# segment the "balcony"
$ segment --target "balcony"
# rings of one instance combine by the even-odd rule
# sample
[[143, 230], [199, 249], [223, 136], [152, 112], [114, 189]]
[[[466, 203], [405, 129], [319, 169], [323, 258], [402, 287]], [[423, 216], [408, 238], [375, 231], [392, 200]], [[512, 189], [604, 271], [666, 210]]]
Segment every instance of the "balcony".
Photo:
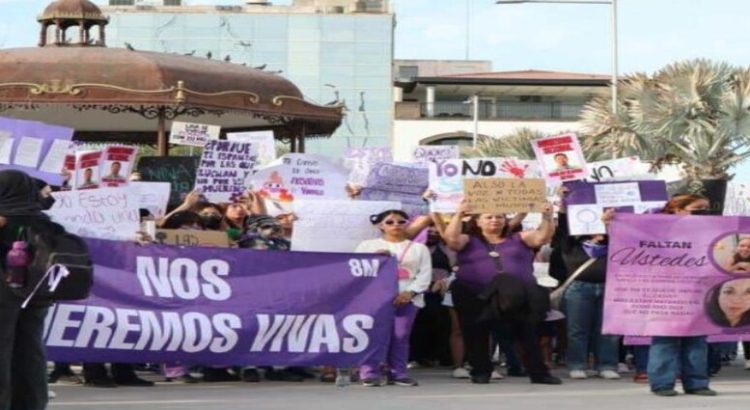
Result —
[[[585, 104], [570, 102], [541, 102], [537, 103], [523, 102], [479, 102], [479, 119], [493, 121], [511, 120], [530, 121], [577, 121]], [[455, 102], [438, 102], [432, 104], [434, 108], [430, 110], [427, 103], [413, 102], [400, 102], [396, 104], [396, 119], [402, 119], [460, 120], [473, 119], [473, 105], [469, 103]]]

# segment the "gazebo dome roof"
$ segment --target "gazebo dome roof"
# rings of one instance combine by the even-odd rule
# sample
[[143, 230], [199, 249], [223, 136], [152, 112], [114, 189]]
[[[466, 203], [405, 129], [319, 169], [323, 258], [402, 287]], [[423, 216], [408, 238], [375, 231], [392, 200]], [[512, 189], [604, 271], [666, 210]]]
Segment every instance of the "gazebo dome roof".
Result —
[[63, 20], [78, 20], [101, 21], [108, 21], [108, 19], [102, 12], [98, 6], [89, 0], [57, 0], [46, 7], [43, 13], [38, 19], [38, 21]]

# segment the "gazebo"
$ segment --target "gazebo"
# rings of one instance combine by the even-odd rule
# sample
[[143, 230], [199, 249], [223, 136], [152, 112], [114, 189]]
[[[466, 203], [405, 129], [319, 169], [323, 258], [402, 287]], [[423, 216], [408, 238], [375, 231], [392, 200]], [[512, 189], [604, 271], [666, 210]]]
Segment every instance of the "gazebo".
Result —
[[57, 0], [48, 6], [38, 20], [41, 25], [39, 47], [0, 50], [0, 115], [41, 121], [75, 128], [75, 140], [156, 144], [161, 155], [169, 155], [168, 132], [172, 120], [221, 125], [222, 133], [273, 129], [277, 138], [290, 142], [293, 152], [304, 152], [305, 138], [330, 136], [339, 125], [343, 115], [341, 106], [321, 106], [306, 101], [298, 88], [281, 76], [229, 62], [211, 60], [197, 57], [106, 47], [106, 27], [108, 20], [97, 6], [88, 0]]

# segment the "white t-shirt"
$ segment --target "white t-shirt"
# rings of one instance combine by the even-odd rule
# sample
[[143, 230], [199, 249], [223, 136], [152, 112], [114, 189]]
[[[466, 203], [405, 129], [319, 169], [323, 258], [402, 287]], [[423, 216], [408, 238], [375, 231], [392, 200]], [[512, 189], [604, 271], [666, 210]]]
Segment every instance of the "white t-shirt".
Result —
[[387, 250], [391, 255], [399, 260], [399, 267], [407, 269], [410, 273], [409, 278], [399, 279], [399, 292], [410, 291], [417, 294], [411, 302], [418, 307], [424, 307], [424, 300], [423, 293], [427, 291], [431, 282], [432, 272], [431, 256], [428, 248], [423, 244], [407, 240], [400, 242], [389, 242], [382, 239], [374, 239], [364, 241], [358, 245], [355, 252], [360, 253], [377, 253], [378, 251]]

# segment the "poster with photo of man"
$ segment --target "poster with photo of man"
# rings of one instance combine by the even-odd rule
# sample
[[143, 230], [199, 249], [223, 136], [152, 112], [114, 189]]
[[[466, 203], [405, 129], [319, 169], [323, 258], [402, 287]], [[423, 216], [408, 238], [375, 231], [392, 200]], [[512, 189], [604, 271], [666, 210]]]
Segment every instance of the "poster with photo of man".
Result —
[[573, 133], [568, 133], [560, 135], [547, 137], [532, 141], [534, 151], [539, 162], [542, 166], [545, 178], [550, 182], [558, 182], [571, 180], [584, 179], [588, 176], [588, 171], [586, 162], [579, 142], [577, 136]]
[[137, 152], [137, 148], [125, 146], [109, 146], [103, 152], [101, 172], [101, 185], [108, 187], [115, 187], [127, 185], [129, 178]]
[[75, 189], [82, 190], [99, 188], [100, 174], [100, 167], [102, 156], [102, 151], [83, 151], [76, 153], [75, 185]]

